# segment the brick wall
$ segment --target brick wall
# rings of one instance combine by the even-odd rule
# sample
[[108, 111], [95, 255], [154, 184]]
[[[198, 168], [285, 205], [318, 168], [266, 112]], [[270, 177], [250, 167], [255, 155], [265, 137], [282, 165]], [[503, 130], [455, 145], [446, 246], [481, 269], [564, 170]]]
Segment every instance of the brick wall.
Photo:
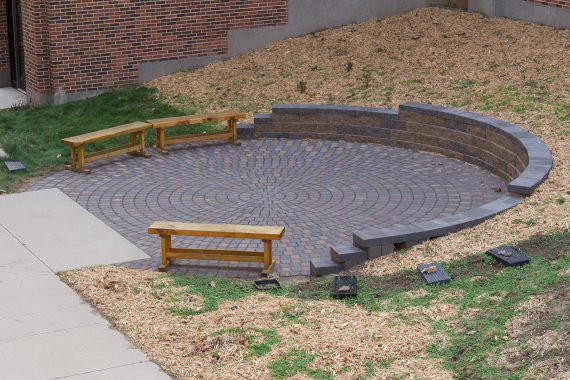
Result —
[[227, 34], [230, 29], [282, 25], [286, 25], [288, 21], [288, 0], [57, 0], [23, 0], [26, 30], [28, 78], [28, 86], [39, 92], [55, 92], [64, 91], [68, 93], [88, 91], [124, 86], [138, 82], [138, 64], [144, 62], [179, 59], [202, 56], [223, 54], [227, 52]]
[[8, 36], [7, 21], [6, 6], [4, 2], [0, 3], [0, 72], [4, 71], [9, 70], [9, 57]]
[[48, 37], [48, 20], [46, 0], [21, 0], [24, 49], [24, 56], [26, 76], [27, 91], [39, 93], [51, 93], [52, 89], [50, 63], [50, 49]]
[[555, 6], [557, 7], [570, 9], [570, 0], [524, 0], [526, 1], [540, 4], [547, 5]]

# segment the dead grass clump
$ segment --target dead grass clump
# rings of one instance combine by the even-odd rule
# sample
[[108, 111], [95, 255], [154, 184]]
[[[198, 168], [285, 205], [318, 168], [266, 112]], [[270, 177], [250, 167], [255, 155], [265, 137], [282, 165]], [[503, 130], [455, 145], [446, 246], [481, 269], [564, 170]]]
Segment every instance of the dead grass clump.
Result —
[[403, 312], [403, 314], [415, 320], [416, 322], [429, 320], [431, 321], [448, 320], [457, 316], [458, 312], [458, 309], [456, 305], [444, 303], [437, 301], [432, 301], [429, 307], [421, 306], [415, 306], [406, 308]]
[[448, 372], [443, 370], [435, 365], [433, 361], [420, 358], [414, 358], [410, 359], [402, 359], [398, 360], [391, 365], [390, 368], [381, 371], [373, 378], [376, 380], [383, 380], [403, 378], [406, 379], [426, 379], [450, 380], [454, 379], [454, 376]]
[[558, 332], [547, 330], [543, 334], [536, 336], [531, 337], [528, 341], [528, 347], [539, 355], [542, 356], [552, 351], [557, 351], [568, 347], [568, 342], [570, 342], [570, 332]]
[[498, 355], [490, 355], [488, 361], [491, 365], [511, 369], [517, 369], [526, 364], [531, 364], [524, 379], [570, 379], [570, 323], [567, 319], [569, 305], [568, 289], [562, 289], [548, 294], [532, 296], [517, 309], [523, 312], [506, 322], [506, 337], [508, 346]]
[[553, 358], [538, 362], [531, 365], [523, 379], [526, 380], [566, 380], [570, 379], [570, 363], [563, 358], [559, 357]]
[[204, 303], [203, 298], [197, 295], [190, 294], [180, 291], [177, 293], [173, 294], [171, 298], [168, 303], [169, 307], [173, 308], [184, 309], [191, 309], [195, 311], [200, 311], [204, 308]]
[[509, 337], [513, 338], [521, 335], [524, 331], [526, 326], [537, 321], [545, 314], [549, 311], [549, 301], [553, 299], [554, 295], [549, 293], [545, 294], [530, 296], [528, 300], [521, 304], [518, 309], [524, 311], [523, 313], [518, 315], [507, 321], [507, 333]]
[[414, 299], [421, 298], [429, 294], [426, 289], [421, 288], [421, 289], [410, 291], [404, 292], [402, 295], [411, 299]]

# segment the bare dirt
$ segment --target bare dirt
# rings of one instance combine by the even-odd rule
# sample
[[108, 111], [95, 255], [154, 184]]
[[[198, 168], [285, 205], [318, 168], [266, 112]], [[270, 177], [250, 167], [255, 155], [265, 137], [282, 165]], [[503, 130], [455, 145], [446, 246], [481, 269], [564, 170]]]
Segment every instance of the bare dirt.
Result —
[[493, 356], [490, 360], [490, 364], [512, 370], [518, 369], [531, 363], [524, 379], [555, 379], [562, 380], [570, 378], [570, 289], [563, 288], [547, 294], [533, 296], [519, 308], [524, 312], [507, 322], [507, 336], [508, 345], [499, 355]]

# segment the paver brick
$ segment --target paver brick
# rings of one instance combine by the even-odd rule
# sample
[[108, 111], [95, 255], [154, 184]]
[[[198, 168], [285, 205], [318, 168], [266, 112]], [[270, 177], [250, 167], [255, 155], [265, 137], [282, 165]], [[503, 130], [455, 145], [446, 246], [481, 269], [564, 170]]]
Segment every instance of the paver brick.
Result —
[[[491, 188], [505, 186], [503, 181], [487, 172], [457, 160], [406, 149], [381, 145], [339, 141], [278, 139], [245, 139], [241, 147], [217, 143], [201, 143], [172, 147], [169, 155], [155, 155], [149, 160], [119, 157], [90, 164], [95, 170], [89, 176], [68, 171], [59, 172], [38, 181], [30, 190], [57, 187], [152, 257], [122, 264], [131, 268], [157, 270], [160, 259], [160, 239], [146, 233], [146, 228], [156, 220], [286, 226], [286, 232], [282, 240], [274, 244], [274, 255], [278, 262], [277, 273], [283, 276], [309, 274], [312, 261], [342, 269], [339, 264], [331, 264], [330, 246], [351, 244], [353, 231], [377, 228], [401, 226], [445, 217], [494, 201], [501, 196]], [[206, 261], [175, 260], [167, 271], [178, 274], [209, 274], [218, 276], [256, 278], [259, 274], [259, 264]], [[254, 240], [192, 238], [181, 237], [174, 240], [174, 246], [260, 250], [262, 246]], [[367, 250], [369, 259], [392, 251], [393, 245], [387, 244], [382, 251]]]

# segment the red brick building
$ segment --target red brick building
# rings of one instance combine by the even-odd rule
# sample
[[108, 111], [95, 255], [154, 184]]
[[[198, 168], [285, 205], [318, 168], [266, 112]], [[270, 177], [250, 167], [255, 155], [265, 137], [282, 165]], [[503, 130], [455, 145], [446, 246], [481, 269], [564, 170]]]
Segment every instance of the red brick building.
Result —
[[[445, 0], [166, 0], [0, 0], [0, 37], [0, 86], [11, 86], [25, 90], [33, 103], [60, 103], [93, 95], [109, 89], [142, 82], [184, 68], [193, 67], [262, 47], [271, 41], [375, 17], [382, 17], [420, 7], [448, 4]], [[502, 17], [511, 17], [507, 14], [497, 14], [498, 3], [507, 0], [470, 0], [468, 4], [481, 3], [474, 11]], [[570, 12], [570, 0], [551, 0], [534, 2], [552, 5], [537, 5], [523, 0], [508, 0], [526, 4]]]
[[[74, 98], [73, 94], [87, 95], [101, 90], [123, 86], [139, 82], [139, 65], [143, 63], [177, 60], [195, 57], [223, 55], [228, 51], [228, 31], [232, 29], [286, 25], [288, 20], [288, 0], [218, 0], [212, 1], [186, 0], [8, 0], [6, 6], [0, 6], [0, 71], [4, 77], [4, 86], [10, 67], [10, 57], [16, 56], [26, 66], [22, 73], [11, 71], [12, 85], [27, 91], [31, 98], [39, 102], [59, 102]], [[8, 48], [8, 40], [18, 41]], [[22, 78], [19, 84], [15, 82], [18, 78]]]
[[7, 25], [8, 21], [7, 16], [7, 7], [3, 6], [0, 6], [0, 86], [7, 86], [10, 82], [10, 66], [9, 43], [8, 30]]

